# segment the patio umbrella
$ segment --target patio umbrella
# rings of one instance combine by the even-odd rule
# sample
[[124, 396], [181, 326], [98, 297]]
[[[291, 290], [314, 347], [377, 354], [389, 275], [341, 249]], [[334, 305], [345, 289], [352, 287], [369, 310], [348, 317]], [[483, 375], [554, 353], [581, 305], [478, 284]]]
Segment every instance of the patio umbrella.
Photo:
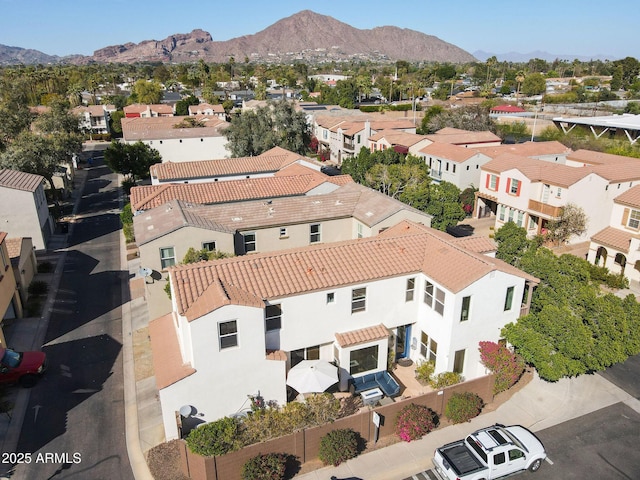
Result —
[[333, 385], [338, 382], [338, 372], [337, 367], [324, 360], [304, 360], [299, 363], [290, 369], [287, 379], [286, 384], [294, 389], [299, 393], [323, 392]]

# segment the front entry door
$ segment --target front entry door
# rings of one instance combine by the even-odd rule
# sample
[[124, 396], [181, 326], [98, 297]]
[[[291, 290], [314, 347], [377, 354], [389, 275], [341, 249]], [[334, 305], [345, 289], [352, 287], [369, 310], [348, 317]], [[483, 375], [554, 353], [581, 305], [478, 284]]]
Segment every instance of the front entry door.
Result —
[[411, 324], [403, 326], [399, 326], [397, 329], [396, 344], [396, 348], [395, 352], [396, 356], [396, 359], [409, 358], [410, 352]]

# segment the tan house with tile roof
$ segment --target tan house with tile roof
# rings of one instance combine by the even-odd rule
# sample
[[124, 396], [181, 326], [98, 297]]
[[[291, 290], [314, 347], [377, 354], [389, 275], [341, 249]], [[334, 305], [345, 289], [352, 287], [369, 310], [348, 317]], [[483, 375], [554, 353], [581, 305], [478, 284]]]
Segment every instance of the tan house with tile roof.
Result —
[[127, 143], [135, 143], [139, 141], [157, 150], [161, 155], [163, 162], [175, 162], [190, 161], [197, 159], [223, 158], [229, 156], [226, 148], [227, 140], [223, 132], [229, 124], [225, 121], [213, 116], [200, 115], [195, 118], [205, 126], [183, 128], [185, 118], [193, 119], [194, 117], [185, 116], [149, 117], [122, 118], [123, 140]]
[[510, 154], [547, 161], [552, 163], [569, 164], [568, 157], [574, 153], [573, 150], [557, 141], [532, 142], [528, 141], [527, 142], [514, 144], [503, 144], [495, 146], [476, 147], [478, 151], [492, 158], [502, 154]]
[[530, 236], [545, 233], [547, 222], [560, 216], [562, 207], [570, 203], [582, 208], [588, 217], [587, 229], [584, 235], [570, 239], [570, 243], [584, 242], [609, 225], [615, 198], [640, 182], [640, 162], [636, 159], [629, 157], [627, 163], [614, 163], [576, 167], [508, 154], [498, 156], [483, 166], [480, 186], [474, 211], [474, 217], [495, 216], [497, 229], [507, 222], [512, 221], [525, 228]]
[[593, 235], [590, 240], [589, 250], [587, 258], [591, 263], [608, 268], [610, 272], [623, 275], [636, 284], [640, 281], [640, 183], [615, 198], [609, 225]]
[[432, 143], [426, 136], [394, 130], [381, 130], [369, 137], [369, 148], [371, 152], [392, 148], [401, 153], [405, 154], [409, 153], [415, 155], [424, 147]]
[[11, 260], [7, 246], [7, 232], [0, 232], [0, 312], [2, 315], [0, 322], [0, 345], [7, 347], [4, 336], [3, 329], [3, 324], [5, 320], [17, 318], [21, 318], [23, 313], [21, 300], [13, 269], [11, 264]]
[[152, 165], [150, 169], [151, 179], [153, 185], [178, 182], [185, 183], [192, 183], [227, 180], [234, 180], [272, 176], [277, 172], [294, 163], [298, 163], [317, 171], [321, 170], [320, 165], [305, 157], [280, 147], [275, 147], [260, 155], [249, 157], [226, 158], [210, 160], [200, 160], [184, 162], [168, 162]]
[[213, 116], [225, 121], [227, 120], [227, 116], [223, 106], [219, 104], [213, 105], [206, 103], [201, 103], [197, 105], [190, 105], [188, 108], [189, 115], [192, 116], [202, 115]]
[[470, 131], [448, 127], [439, 130], [434, 134], [425, 135], [432, 142], [447, 143], [464, 147], [471, 148], [494, 147], [502, 144], [501, 138], [489, 131]]
[[[181, 261], [189, 248], [215, 250], [236, 255], [258, 252], [267, 252], [373, 236], [403, 220], [409, 220], [430, 226], [431, 216], [376, 191], [352, 182], [342, 186], [333, 192], [321, 195], [273, 198], [267, 201], [262, 200], [206, 205], [196, 205], [176, 200], [134, 216], [134, 228], [141, 264], [154, 272], [157, 278], [164, 276], [167, 268]], [[156, 299], [149, 304], [150, 317], [154, 318], [169, 311], [170, 304], [162, 289], [164, 285], [160, 283], [147, 283], [148, 298]]]
[[79, 126], [81, 130], [98, 134], [107, 134], [110, 132], [109, 123], [111, 113], [117, 110], [115, 105], [92, 105], [88, 106], [78, 106], [72, 109], [71, 113], [80, 117]]
[[411, 222], [402, 222], [375, 237], [173, 267], [169, 270], [173, 309], [172, 315], [152, 321], [150, 327], [155, 369], [163, 373], [157, 379], [167, 440], [177, 438], [176, 413], [183, 404], [196, 408], [206, 422], [247, 410], [247, 395], [258, 395], [282, 404], [299, 392], [287, 391], [286, 380], [289, 369], [303, 359], [318, 358], [337, 363], [343, 385], [350, 378], [386, 370], [389, 350], [398, 358], [435, 361], [435, 372], [458, 371], [469, 380], [485, 374], [477, 348], [479, 340], [499, 341], [501, 328], [527, 312], [535, 278], [501, 261], [466, 250], [448, 241], [444, 234]]
[[163, 205], [169, 201], [176, 199], [195, 204], [211, 204], [304, 195], [316, 195], [330, 192], [345, 184], [353, 182], [352, 178], [347, 175], [330, 176], [299, 164], [294, 163], [277, 172], [273, 176], [236, 180], [202, 182], [204, 183], [170, 183], [155, 185], [136, 186], [131, 189], [130, 198], [132, 209], [134, 213]]
[[8, 253], [16, 282], [16, 287], [18, 290], [22, 304], [26, 302], [28, 298], [28, 288], [37, 273], [37, 260], [31, 238], [20, 237], [22, 238], [6, 238], [6, 244]]
[[125, 118], [142, 118], [165, 117], [170, 117], [174, 115], [174, 111], [172, 105], [162, 104], [154, 104], [150, 105], [142, 104], [132, 104], [124, 107], [123, 110]]
[[492, 159], [480, 150], [459, 146], [454, 144], [434, 142], [422, 148], [417, 152], [417, 156], [421, 157], [429, 168], [431, 178], [436, 184], [445, 181], [454, 184], [461, 190], [472, 186], [477, 188], [480, 181], [481, 167]]
[[44, 189], [45, 181], [43, 176], [7, 169], [0, 169], [0, 217], [3, 221], [3, 229], [12, 237], [31, 237], [36, 250], [44, 250], [55, 228], [54, 221], [50, 215]]

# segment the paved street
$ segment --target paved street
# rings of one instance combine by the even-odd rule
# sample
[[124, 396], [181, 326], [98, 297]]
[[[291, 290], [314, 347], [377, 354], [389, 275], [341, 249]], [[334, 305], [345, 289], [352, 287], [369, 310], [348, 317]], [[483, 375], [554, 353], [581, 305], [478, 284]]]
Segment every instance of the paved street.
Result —
[[121, 307], [123, 303], [122, 284], [127, 281], [128, 272], [122, 272], [120, 265], [120, 234], [119, 230], [117, 176], [96, 161], [87, 172], [87, 180], [68, 242], [60, 285], [56, 294], [43, 347], [49, 358], [49, 370], [42, 380], [31, 392], [16, 452], [31, 453], [31, 463], [18, 464], [14, 478], [25, 479], [73, 478], [110, 479], [133, 479], [125, 442], [124, 401], [122, 363], [122, 328]]

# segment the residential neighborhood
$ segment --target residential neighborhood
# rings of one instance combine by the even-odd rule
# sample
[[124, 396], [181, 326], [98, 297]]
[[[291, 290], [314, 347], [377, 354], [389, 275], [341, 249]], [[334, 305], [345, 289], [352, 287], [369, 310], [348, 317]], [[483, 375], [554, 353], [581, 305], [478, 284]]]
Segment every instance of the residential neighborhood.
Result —
[[[577, 101], [557, 116], [551, 100], [521, 89], [524, 80], [517, 70], [501, 74], [493, 62], [476, 62], [477, 75], [453, 69], [451, 78], [418, 87], [401, 79], [425, 67], [390, 64], [368, 74], [291, 67], [291, 79], [268, 70], [250, 71], [248, 61], [222, 63], [215, 74], [202, 60], [182, 70], [177, 64], [147, 68], [149, 79], [123, 72], [118, 80], [65, 96], [55, 92], [24, 104], [0, 71], [0, 161], [0, 350], [0, 442], [4, 453], [66, 453], [65, 462], [11, 462], [0, 475], [33, 478], [81, 475], [78, 464], [100, 478], [153, 478], [244, 479], [251, 460], [288, 455], [286, 477], [304, 480], [433, 478], [433, 449], [465, 434], [505, 421], [533, 429], [551, 447], [541, 469], [552, 478], [562, 467], [557, 426], [585, 422], [596, 409], [608, 409], [607, 418], [632, 418], [618, 430], [640, 424], [634, 378], [637, 366], [640, 281], [640, 157], [636, 144], [640, 113], [599, 114]], [[326, 462], [324, 438], [346, 429], [359, 440], [352, 456]], [[529, 70], [559, 96], [596, 82], [595, 76], [564, 81]], [[408, 442], [399, 422], [411, 408], [434, 424]], [[27, 381], [11, 380], [10, 375], [37, 352], [42, 361]], [[606, 104], [612, 112], [635, 111], [632, 82], [622, 107]], [[453, 412], [456, 400], [476, 404], [461, 422]], [[619, 462], [621, 471], [640, 463], [635, 452]], [[614, 74], [597, 77], [603, 89], [615, 88]], [[15, 131], [1, 117], [10, 106], [15, 117]], [[100, 433], [83, 442], [88, 425]]]

